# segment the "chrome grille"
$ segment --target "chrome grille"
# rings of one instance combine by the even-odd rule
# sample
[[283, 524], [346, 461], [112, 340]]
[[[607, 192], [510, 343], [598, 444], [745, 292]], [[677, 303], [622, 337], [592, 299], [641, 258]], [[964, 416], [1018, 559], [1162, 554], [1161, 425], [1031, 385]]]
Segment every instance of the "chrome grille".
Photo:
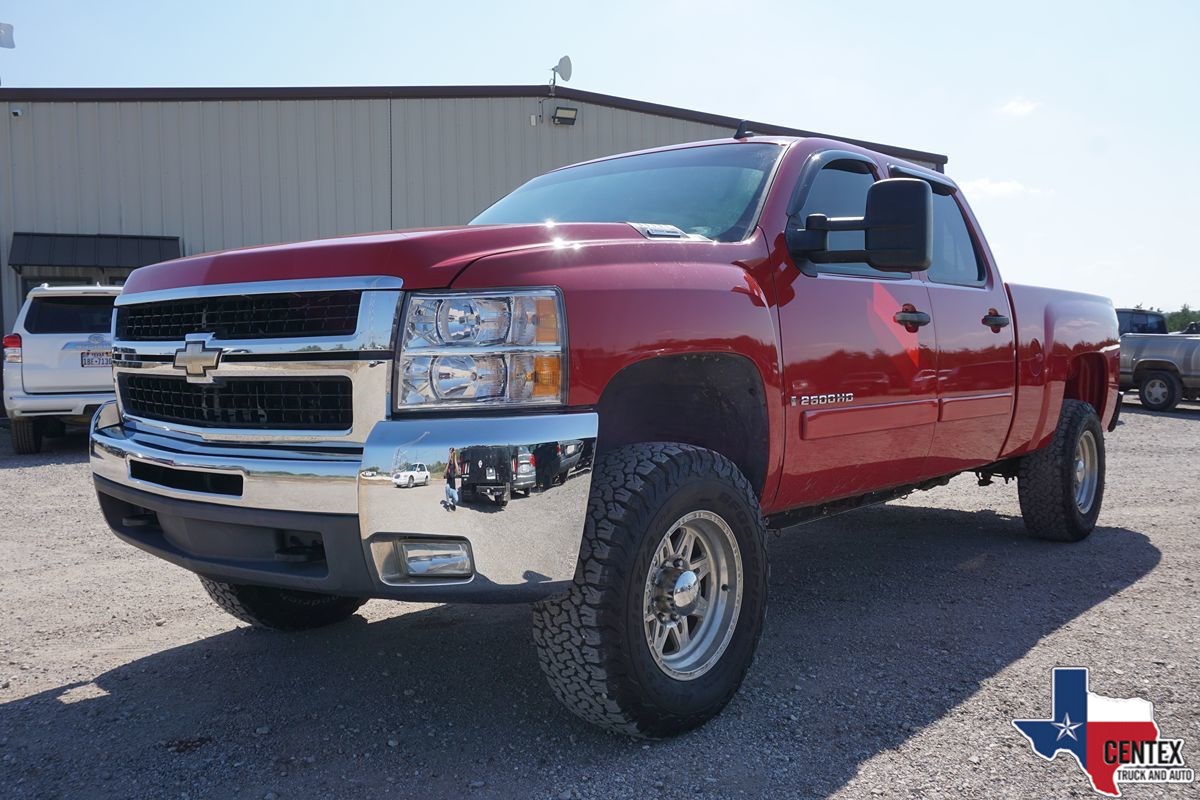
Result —
[[304, 378], [226, 378], [214, 384], [194, 384], [182, 378], [151, 375], [119, 374], [118, 387], [125, 413], [152, 420], [198, 426], [236, 429], [267, 428], [290, 430], [346, 430], [353, 425], [352, 381], [349, 377], [327, 376]]
[[116, 338], [125, 341], [157, 341], [180, 340], [193, 333], [210, 333], [225, 340], [334, 336], [354, 334], [357, 326], [361, 296], [360, 291], [315, 291], [289, 293], [202, 297], [117, 306]]

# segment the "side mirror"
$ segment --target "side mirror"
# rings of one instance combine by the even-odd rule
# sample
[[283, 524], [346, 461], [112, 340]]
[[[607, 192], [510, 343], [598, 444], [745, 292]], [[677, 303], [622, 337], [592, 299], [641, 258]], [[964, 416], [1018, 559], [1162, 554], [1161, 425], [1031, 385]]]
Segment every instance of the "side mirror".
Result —
[[[811, 214], [805, 220], [803, 229], [789, 227], [786, 236], [789, 249], [793, 256], [810, 260], [816, 263], [852, 263], [865, 261], [877, 270], [905, 272], [929, 269], [932, 259], [932, 191], [928, 182], [914, 178], [893, 178], [875, 182], [868, 191], [864, 217], [828, 217], [822, 214]], [[826, 248], [829, 231], [865, 231], [865, 250], [832, 251]]]

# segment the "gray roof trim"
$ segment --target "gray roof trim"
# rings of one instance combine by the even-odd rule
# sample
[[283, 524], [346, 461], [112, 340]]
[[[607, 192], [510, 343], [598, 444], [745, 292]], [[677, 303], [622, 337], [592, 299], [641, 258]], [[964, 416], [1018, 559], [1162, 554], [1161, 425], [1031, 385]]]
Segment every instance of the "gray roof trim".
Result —
[[[549, 96], [548, 86], [534, 85], [469, 86], [260, 87], [100, 88], [0, 88], [0, 102], [202, 101], [249, 100], [354, 99], [453, 99], [525, 97], [542, 98]], [[554, 97], [564, 99], [729, 128], [731, 137], [741, 120], [737, 118], [559, 86]], [[830, 138], [901, 158], [936, 164], [941, 171], [949, 159], [946, 155], [759, 122], [751, 121], [748, 128], [761, 134], [768, 135]]]

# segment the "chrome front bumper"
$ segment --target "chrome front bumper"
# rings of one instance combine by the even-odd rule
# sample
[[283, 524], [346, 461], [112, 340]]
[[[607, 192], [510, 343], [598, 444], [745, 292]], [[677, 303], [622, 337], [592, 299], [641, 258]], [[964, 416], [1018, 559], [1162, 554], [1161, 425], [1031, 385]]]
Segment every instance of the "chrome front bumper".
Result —
[[[539, 447], [560, 442], [580, 442], [593, 453], [598, 424], [595, 413], [557, 413], [504, 417], [410, 418], [376, 423], [362, 449], [258, 446], [184, 441], [121, 419], [113, 403], [97, 412], [91, 430], [91, 462], [102, 507], [112, 529], [126, 541], [198, 573], [223, 580], [369, 597], [438, 601], [522, 602], [564, 590], [575, 574], [591, 481], [590, 469], [577, 469], [560, 485], [513, 500], [504, 507], [482, 498], [449, 509], [441, 470], [450, 449]], [[429, 575], [405, 564], [404, 544], [464, 544], [471, 558], [469, 576]], [[434, 476], [427, 486], [397, 488], [390, 475], [401, 462], [429, 463]]]

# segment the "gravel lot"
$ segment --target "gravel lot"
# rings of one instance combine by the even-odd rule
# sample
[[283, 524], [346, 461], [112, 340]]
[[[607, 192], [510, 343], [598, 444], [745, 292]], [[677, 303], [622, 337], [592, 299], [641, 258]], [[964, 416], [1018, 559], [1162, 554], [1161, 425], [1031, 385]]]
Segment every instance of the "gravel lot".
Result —
[[[772, 542], [771, 604], [763, 641], [745, 686], [723, 715], [698, 732], [667, 742], [646, 743], [607, 735], [579, 722], [555, 703], [535, 662], [526, 607], [458, 607], [372, 602], [351, 622], [318, 632], [284, 635], [245, 628], [210, 604], [194, 577], [117, 541], [104, 527], [93, 496], [81, 435], [53, 441], [48, 454], [13, 457], [5, 430], [0, 439], [0, 782], [4, 797], [347, 798], [873, 797], [1015, 798], [1093, 796], [1076, 764], [1063, 757], [1050, 764], [1037, 758], [1009, 720], [1048, 715], [1052, 666], [1090, 665], [1093, 692], [1153, 700], [1163, 736], [1185, 738], [1188, 765], [1200, 769], [1200, 544], [1195, 536], [1200, 509], [1200, 407], [1189, 403], [1170, 416], [1143, 412], [1134, 401], [1108, 441], [1109, 482], [1099, 529], [1081, 545], [1055, 545], [1026, 539], [1019, 519], [1015, 485], [979, 488], [966, 476], [941, 489], [812, 525]], [[1200, 787], [1125, 786], [1126, 798], [1197, 797]]]

